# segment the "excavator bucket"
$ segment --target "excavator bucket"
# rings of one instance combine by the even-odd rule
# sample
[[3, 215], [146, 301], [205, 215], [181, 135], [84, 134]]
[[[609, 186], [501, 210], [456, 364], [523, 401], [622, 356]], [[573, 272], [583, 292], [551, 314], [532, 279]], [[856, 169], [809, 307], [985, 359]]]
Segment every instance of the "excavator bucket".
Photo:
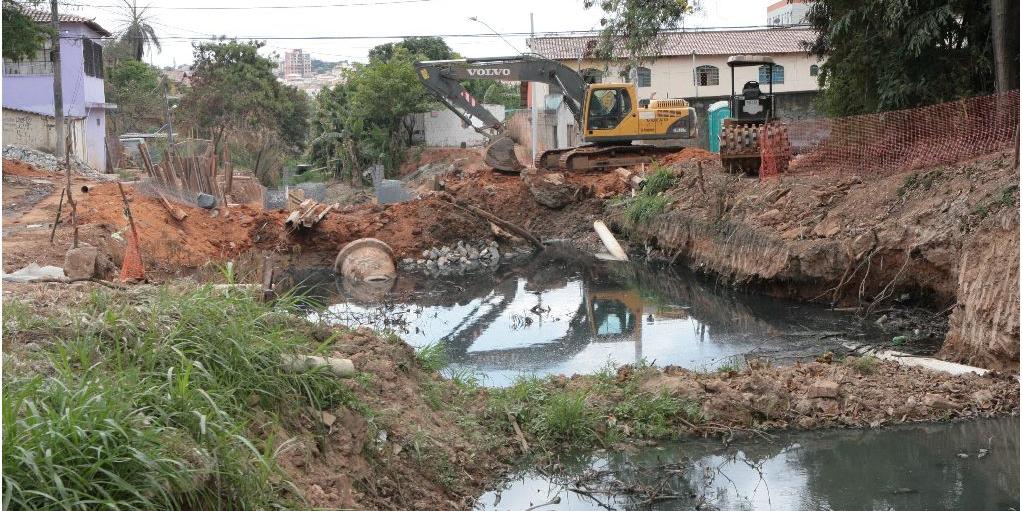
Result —
[[488, 143], [484, 150], [484, 160], [487, 165], [496, 170], [503, 172], [514, 173], [518, 173], [526, 167], [520, 162], [515, 153], [515, 142], [511, 137], [505, 134], [498, 134]]

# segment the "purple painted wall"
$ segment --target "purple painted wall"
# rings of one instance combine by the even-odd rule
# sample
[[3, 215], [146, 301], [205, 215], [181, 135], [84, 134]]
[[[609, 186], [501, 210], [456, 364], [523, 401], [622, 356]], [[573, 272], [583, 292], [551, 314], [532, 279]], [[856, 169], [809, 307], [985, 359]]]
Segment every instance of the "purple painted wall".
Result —
[[[61, 23], [61, 69], [64, 115], [75, 117], [87, 117], [86, 130], [86, 160], [96, 169], [105, 170], [106, 163], [105, 140], [105, 97], [103, 80], [85, 75], [82, 37], [97, 38], [101, 35], [81, 23]], [[39, 75], [11, 75], [3, 74], [3, 107], [33, 112], [52, 117], [54, 113], [53, 100], [53, 74]]]

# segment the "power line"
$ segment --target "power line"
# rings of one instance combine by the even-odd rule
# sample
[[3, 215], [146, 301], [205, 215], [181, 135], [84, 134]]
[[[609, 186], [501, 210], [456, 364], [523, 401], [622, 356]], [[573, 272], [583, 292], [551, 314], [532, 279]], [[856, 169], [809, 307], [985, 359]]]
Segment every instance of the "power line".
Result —
[[[387, 5], [430, 2], [435, 0], [385, 0], [372, 2], [367, 1], [363, 2], [355, 2], [339, 4], [316, 4], [294, 5], [238, 6], [147, 6], [147, 9], [175, 10], [219, 10], [223, 11], [234, 10], [270, 10], [293, 9], [322, 8], [334, 8]], [[124, 5], [69, 3], [66, 6], [79, 7], [106, 8], [123, 8]]]
[[[365, 40], [388, 39], [402, 39], [418, 37], [461, 38], [482, 38], [523, 37], [538, 38], [569, 37], [582, 35], [599, 36], [600, 30], [566, 30], [558, 31], [538, 32], [534, 34], [526, 32], [442, 34], [369, 35], [346, 36], [332, 35], [310, 36], [288, 36], [226, 35], [202, 37], [180, 36], [174, 36], [161, 39], [184, 41], [200, 41], [213, 39], [244, 40]], [[767, 29], [771, 30], [809, 28], [808, 26], [772, 26], [762, 25], [760, 26], [741, 26], [701, 27], [697, 29], [688, 29], [681, 31], [673, 31], [668, 33], [680, 33], [705, 32], [721, 30], [750, 30]], [[79, 39], [84, 36], [60, 36], [69, 39]], [[92, 39], [100, 40], [105, 38], [97, 37]]]

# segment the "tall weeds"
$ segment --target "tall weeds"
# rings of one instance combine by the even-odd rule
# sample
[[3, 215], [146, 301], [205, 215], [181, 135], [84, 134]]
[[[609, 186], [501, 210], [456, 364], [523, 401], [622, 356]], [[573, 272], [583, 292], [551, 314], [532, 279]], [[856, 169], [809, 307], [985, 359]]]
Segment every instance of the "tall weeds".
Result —
[[284, 372], [279, 361], [285, 354], [315, 352], [297, 317], [287, 314], [297, 303], [286, 300], [271, 307], [243, 293], [218, 291], [208, 287], [178, 292], [163, 289], [144, 298], [98, 293], [70, 313], [75, 319], [69, 328], [53, 332], [58, 338], [49, 352], [54, 372], [51, 376], [16, 376], [4, 378], [3, 417], [4, 509], [263, 509], [295, 506], [273, 458], [279, 448], [272, 439], [254, 436], [254, 423], [286, 421], [309, 409], [327, 409], [342, 405], [359, 408], [345, 384], [321, 370], [295, 374]]

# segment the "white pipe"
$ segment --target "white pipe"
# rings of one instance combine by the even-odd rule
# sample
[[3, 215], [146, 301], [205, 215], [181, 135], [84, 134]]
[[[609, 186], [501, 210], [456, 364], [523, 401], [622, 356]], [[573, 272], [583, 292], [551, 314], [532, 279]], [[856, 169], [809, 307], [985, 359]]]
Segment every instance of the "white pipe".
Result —
[[936, 371], [940, 371], [954, 375], [960, 375], [974, 373], [982, 376], [989, 372], [987, 369], [941, 360], [930, 357], [917, 356], [898, 351], [877, 349], [871, 346], [845, 343], [844, 347], [859, 355], [871, 355], [883, 360], [892, 361], [907, 366], [920, 367]]
[[609, 253], [615, 260], [622, 261], [628, 261], [629, 259], [626, 253], [603, 221], [598, 220], [594, 222], [594, 228], [601, 241], [607, 249]]

